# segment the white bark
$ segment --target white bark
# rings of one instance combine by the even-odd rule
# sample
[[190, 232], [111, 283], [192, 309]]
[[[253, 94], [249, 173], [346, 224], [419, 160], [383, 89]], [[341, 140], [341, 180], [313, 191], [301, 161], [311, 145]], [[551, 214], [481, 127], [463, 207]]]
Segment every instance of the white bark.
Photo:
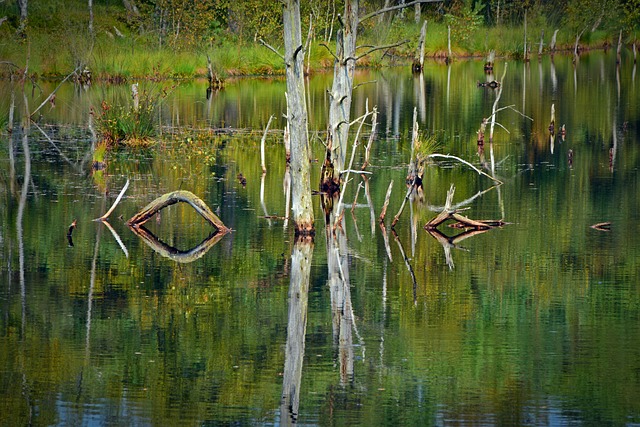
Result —
[[28, 16], [28, 0], [17, 0], [18, 5], [20, 12], [20, 21], [19, 32], [21, 32], [25, 29]]
[[283, 20], [284, 27], [285, 57], [287, 89], [288, 94], [287, 99], [288, 120], [290, 132], [291, 156], [292, 202], [292, 211], [296, 232], [307, 233], [313, 232], [314, 217], [311, 196], [310, 173], [310, 151], [308, 139], [308, 123], [305, 95], [305, 88], [303, 68], [304, 54], [302, 42], [299, 0], [287, 0], [284, 7]]
[[93, 13], [93, 0], [88, 0], [89, 21], [89, 32], [91, 37], [93, 37], [94, 33], [93, 22], [94, 18]]
[[353, 78], [355, 67], [357, 27], [359, 22], [358, 17], [358, 0], [346, 0], [344, 12], [342, 19], [343, 27], [338, 30], [336, 44], [336, 58], [334, 62], [334, 78], [330, 96], [329, 125], [332, 136], [334, 169], [336, 173], [340, 173], [344, 168], [346, 156], [352, 97]]

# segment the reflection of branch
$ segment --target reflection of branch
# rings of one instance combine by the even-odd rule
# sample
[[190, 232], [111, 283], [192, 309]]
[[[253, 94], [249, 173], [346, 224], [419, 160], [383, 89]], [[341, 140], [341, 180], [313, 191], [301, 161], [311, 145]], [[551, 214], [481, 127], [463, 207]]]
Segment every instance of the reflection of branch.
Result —
[[127, 259], [129, 255], [126, 247], [121, 240], [120, 237], [107, 220], [105, 219], [106, 220], [102, 220], [102, 222], [109, 230], [123, 251]]
[[32, 123], [42, 134], [55, 149], [62, 158], [77, 171], [78, 171], [82, 170], [75, 164], [63, 153], [49, 136], [37, 123], [33, 122]]
[[379, 225], [382, 233], [385, 249], [388, 257], [391, 262], [393, 261], [389, 243], [388, 235], [386, 231], [386, 226], [385, 228], [384, 222], [380, 221]]
[[443, 247], [445, 255], [445, 260], [450, 269], [454, 269], [454, 264], [451, 252], [452, 248], [463, 250], [467, 250], [465, 248], [458, 246], [458, 243], [466, 239], [486, 232], [490, 230], [490, 228], [486, 228], [482, 229], [473, 229], [465, 231], [453, 237], [449, 237], [437, 229], [427, 229], [427, 232], [439, 242]]
[[370, 219], [371, 235], [373, 236], [375, 233], [375, 212], [373, 203], [370, 192], [369, 179], [365, 175], [361, 175], [364, 182], [365, 194], [367, 202], [370, 212]]
[[162, 256], [181, 263], [190, 263], [200, 258], [227, 233], [215, 232], [211, 234], [195, 247], [186, 251], [181, 251], [161, 241], [152, 233], [143, 226], [130, 226], [130, 229], [137, 235], [150, 247]]
[[271, 217], [268, 213], [266, 205], [264, 199], [264, 194], [265, 182], [266, 174], [264, 171], [261, 177], [260, 196], [260, 200], [261, 204], [265, 217], [268, 221], [269, 226], [273, 225], [272, 224]]
[[405, 252], [402, 244], [397, 234], [392, 227], [391, 231], [398, 246], [406, 266], [411, 276], [413, 285], [413, 292], [414, 304], [417, 304], [417, 282], [415, 274], [407, 256]]

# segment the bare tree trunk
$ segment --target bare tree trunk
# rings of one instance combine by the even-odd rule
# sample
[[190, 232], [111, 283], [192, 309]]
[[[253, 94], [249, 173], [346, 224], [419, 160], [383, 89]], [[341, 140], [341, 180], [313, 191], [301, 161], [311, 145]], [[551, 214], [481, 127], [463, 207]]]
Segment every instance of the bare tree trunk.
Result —
[[334, 168], [334, 179], [343, 170], [346, 159], [349, 126], [352, 97], [353, 78], [355, 67], [357, 27], [358, 23], [358, 0], [346, 0], [344, 14], [341, 21], [342, 27], [338, 30], [336, 44], [336, 57], [334, 63], [334, 76], [333, 85], [330, 93], [329, 128], [332, 144]]
[[94, 34], [93, 21], [94, 21], [93, 10], [93, 0], [88, 0], [89, 21], [89, 32], [91, 37], [93, 38]]
[[287, 99], [288, 120], [290, 131], [291, 157], [292, 203], [292, 210], [296, 234], [314, 234], [314, 217], [311, 197], [310, 174], [310, 151], [308, 137], [307, 115], [303, 66], [304, 56], [302, 41], [299, 0], [287, 0], [284, 7], [283, 18], [284, 30], [286, 77], [288, 94]]
[[414, 60], [413, 71], [416, 72], [422, 72], [424, 65], [425, 48], [425, 44], [427, 25], [426, 19], [423, 23], [421, 30], [421, 34], [419, 40], [417, 55], [416, 60]]
[[419, 23], [421, 18], [421, 5], [422, 4], [418, 3], [416, 5], [415, 3], [415, 8], [414, 15], [415, 23]]
[[527, 9], [525, 9], [524, 22], [524, 46], [523, 57], [525, 61], [528, 61], [527, 46]]
[[19, 33], [23, 33], [26, 27], [28, 15], [28, 0], [17, 0], [19, 9], [20, 11], [20, 22], [18, 30]]
[[[383, 8], [386, 9], [390, 7], [390, 0], [385, 0]], [[380, 14], [378, 20], [379, 23], [383, 23], [385, 18], [385, 16], [384, 14]]]
[[557, 34], [559, 30], [557, 28], [554, 32], [552, 37], [551, 40], [549, 48], [552, 53], [555, 52], [556, 46], [556, 40]]

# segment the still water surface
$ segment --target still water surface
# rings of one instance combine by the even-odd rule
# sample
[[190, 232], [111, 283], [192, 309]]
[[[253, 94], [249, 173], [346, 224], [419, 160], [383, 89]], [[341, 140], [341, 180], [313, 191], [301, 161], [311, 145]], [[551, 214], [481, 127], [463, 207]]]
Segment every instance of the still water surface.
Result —
[[[24, 136], [19, 126], [25, 100], [32, 111], [55, 85], [23, 94], [7, 82], [0, 83], [0, 113], [7, 118], [12, 90], [17, 101], [14, 135], [1, 134], [0, 164], [0, 425], [280, 425], [295, 421], [307, 425], [625, 425], [640, 424], [640, 178], [640, 87], [631, 57], [616, 68], [613, 53], [595, 53], [582, 57], [576, 68], [566, 56], [508, 64], [500, 106], [513, 106], [498, 113], [495, 141], [479, 154], [475, 136], [482, 118], [489, 116], [497, 91], [477, 86], [477, 81], [501, 77], [505, 63], [496, 64], [496, 76], [485, 76], [481, 62], [429, 63], [422, 78], [398, 68], [358, 73], [353, 118], [376, 105], [381, 115], [367, 183], [358, 175], [346, 187], [345, 203], [349, 205], [337, 246], [326, 233], [319, 198], [315, 198], [317, 235], [312, 245], [294, 245], [291, 226], [285, 222], [283, 123], [285, 81], [242, 78], [207, 99], [203, 82], [185, 83], [173, 88], [157, 113], [165, 139], [152, 150], [109, 154], [106, 170], [91, 172], [90, 108], [105, 99], [127, 101], [127, 87], [60, 88], [55, 107], [47, 105]], [[163, 256], [129, 230], [124, 222], [158, 195], [179, 189], [188, 190], [202, 198], [232, 230], [195, 261], [183, 263]], [[388, 228], [404, 197], [414, 107], [422, 133], [438, 140], [440, 153], [456, 155], [480, 167], [493, 165], [501, 186], [452, 160], [426, 166], [423, 197], [412, 199], [392, 233]], [[442, 206], [451, 183], [456, 187], [454, 203], [462, 203], [471, 219], [502, 219], [509, 224], [444, 246], [422, 228]], [[189, 206], [174, 205], [147, 226], [163, 242], [184, 252], [201, 243], [212, 230]], [[309, 80], [310, 130], [315, 158], [321, 159], [331, 75], [319, 74]], [[92, 220], [104, 214], [128, 179], [130, 189], [109, 219], [113, 231]], [[276, 117], [267, 141], [267, 173], [262, 182], [259, 143], [270, 114]], [[384, 231], [377, 221], [390, 180], [394, 183]], [[549, 139], [550, 105], [555, 104], [556, 129], [565, 124], [566, 136]], [[65, 234], [74, 218], [78, 222], [70, 245]], [[314, 164], [312, 182], [319, 182], [319, 161]], [[460, 232], [445, 227], [441, 230], [449, 237]], [[590, 226], [605, 222], [611, 224], [599, 230]], [[144, 90], [161, 90], [145, 82]]]

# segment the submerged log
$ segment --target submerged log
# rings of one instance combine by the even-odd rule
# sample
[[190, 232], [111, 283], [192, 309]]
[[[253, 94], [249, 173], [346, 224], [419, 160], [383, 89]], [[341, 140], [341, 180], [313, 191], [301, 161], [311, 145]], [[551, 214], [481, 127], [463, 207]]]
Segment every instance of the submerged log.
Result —
[[135, 228], [140, 227], [154, 215], [164, 208], [179, 202], [184, 202], [190, 205], [219, 232], [226, 233], [230, 231], [202, 200], [189, 191], [182, 190], [178, 190], [159, 197], [150, 203], [130, 219], [127, 223], [130, 227]]

